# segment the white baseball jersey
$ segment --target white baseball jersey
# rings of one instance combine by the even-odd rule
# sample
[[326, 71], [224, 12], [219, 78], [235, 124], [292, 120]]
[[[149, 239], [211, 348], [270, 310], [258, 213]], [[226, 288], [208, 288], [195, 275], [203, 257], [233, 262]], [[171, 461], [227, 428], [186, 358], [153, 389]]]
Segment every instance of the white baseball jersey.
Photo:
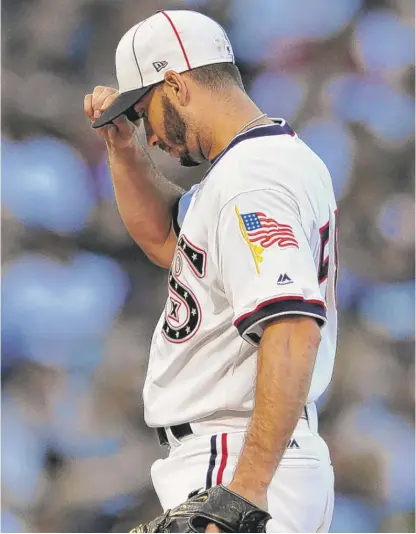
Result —
[[253, 407], [257, 349], [266, 323], [285, 316], [302, 315], [314, 318], [320, 326], [322, 336], [307, 402], [314, 402], [328, 386], [332, 375], [337, 341], [336, 284], [337, 273], [336, 216], [337, 210], [330, 175], [322, 160], [304, 144], [284, 121], [280, 119], [271, 125], [255, 127], [237, 136], [213, 162], [204, 179], [181, 198], [174, 215], [174, 226], [179, 237], [168, 279], [168, 298], [152, 339], [148, 371], [144, 388], [145, 419], [149, 426], [156, 427], [195, 421], [220, 411], [246, 411], [249, 417]]

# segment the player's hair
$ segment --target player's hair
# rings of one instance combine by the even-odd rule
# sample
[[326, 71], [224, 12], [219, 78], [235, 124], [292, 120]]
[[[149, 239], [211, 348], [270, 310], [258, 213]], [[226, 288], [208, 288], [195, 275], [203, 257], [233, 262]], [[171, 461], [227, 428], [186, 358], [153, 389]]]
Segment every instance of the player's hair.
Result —
[[238, 68], [233, 63], [225, 62], [221, 63], [212, 64], [196, 68], [189, 71], [186, 73], [197, 83], [206, 86], [212, 90], [218, 92], [228, 88], [233, 85], [237, 85], [240, 89], [244, 90], [243, 82]]

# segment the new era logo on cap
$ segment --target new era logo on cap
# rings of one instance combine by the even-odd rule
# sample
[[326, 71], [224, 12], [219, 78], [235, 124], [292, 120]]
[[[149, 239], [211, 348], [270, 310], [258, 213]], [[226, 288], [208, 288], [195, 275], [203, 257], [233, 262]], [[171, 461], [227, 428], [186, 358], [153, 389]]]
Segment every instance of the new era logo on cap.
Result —
[[152, 64], [157, 72], [158, 72], [164, 68], [168, 65], [168, 62], [166, 61], [156, 61], [152, 63]]

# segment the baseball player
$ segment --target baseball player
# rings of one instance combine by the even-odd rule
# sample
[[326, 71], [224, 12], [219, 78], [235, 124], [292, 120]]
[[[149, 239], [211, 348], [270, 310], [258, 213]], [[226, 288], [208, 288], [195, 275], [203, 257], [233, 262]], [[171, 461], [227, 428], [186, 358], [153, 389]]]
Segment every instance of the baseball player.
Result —
[[[245, 93], [230, 43], [222, 27], [208, 17], [193, 11], [161, 11], [132, 27], [122, 38], [115, 53], [119, 91], [101, 85], [85, 97], [85, 112], [106, 144], [116, 198], [122, 219], [135, 241], [156, 265], [169, 269], [166, 304], [153, 336], [144, 391], [145, 421], [156, 430], [160, 444], [169, 446], [169, 457], [156, 461], [151, 470], [152, 481], [164, 511], [157, 531], [169, 531], [169, 524], [204, 500], [215, 499], [206, 523], [201, 531], [218, 531], [226, 527], [228, 514], [248, 502], [272, 516], [266, 527], [270, 532], [328, 532], [333, 509], [333, 472], [327, 447], [318, 432], [315, 402], [329, 385], [333, 369], [337, 337], [336, 289], [337, 267], [337, 209], [330, 176], [325, 164], [301, 140], [284, 120], [268, 118]], [[210, 166], [201, 182], [186, 193], [167, 181], [153, 165], [150, 157], [138, 141], [137, 126], [143, 120], [148, 146], [161, 148], [187, 167], [209, 160]], [[181, 505], [196, 491], [191, 499], [191, 508]], [[151, 524], [139, 531], [151, 531]], [[167, 511], [179, 506], [174, 515]], [[239, 503], [229, 505], [228, 497]]]

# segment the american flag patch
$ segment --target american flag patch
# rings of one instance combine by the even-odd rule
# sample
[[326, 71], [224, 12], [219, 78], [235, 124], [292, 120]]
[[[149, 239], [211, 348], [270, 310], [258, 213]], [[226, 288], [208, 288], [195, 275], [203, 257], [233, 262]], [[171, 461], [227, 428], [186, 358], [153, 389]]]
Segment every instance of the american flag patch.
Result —
[[279, 223], [274, 219], [261, 212], [254, 212], [252, 213], [240, 214], [245, 228], [248, 240], [253, 244], [259, 245], [265, 249], [276, 243], [280, 248], [292, 247], [299, 248], [298, 242], [295, 237], [291, 226], [286, 224]]

